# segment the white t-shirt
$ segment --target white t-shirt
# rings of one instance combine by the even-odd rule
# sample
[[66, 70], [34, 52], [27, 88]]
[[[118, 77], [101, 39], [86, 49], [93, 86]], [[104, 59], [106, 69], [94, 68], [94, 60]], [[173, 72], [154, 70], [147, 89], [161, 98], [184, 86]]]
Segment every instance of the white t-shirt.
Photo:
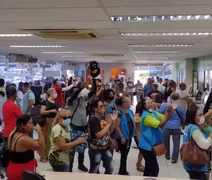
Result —
[[130, 81], [127, 82], [127, 92], [129, 93], [133, 93], [134, 92], [134, 88], [128, 88], [129, 87], [134, 87], [134, 83]]

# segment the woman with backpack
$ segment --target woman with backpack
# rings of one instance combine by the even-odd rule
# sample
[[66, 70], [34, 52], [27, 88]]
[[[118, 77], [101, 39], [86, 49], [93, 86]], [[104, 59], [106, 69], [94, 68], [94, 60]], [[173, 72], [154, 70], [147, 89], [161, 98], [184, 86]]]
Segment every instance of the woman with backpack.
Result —
[[52, 127], [52, 124], [57, 115], [58, 109], [58, 107], [56, 103], [55, 104], [55, 100], [57, 96], [57, 94], [54, 88], [49, 88], [47, 92], [47, 99], [41, 103], [41, 107], [40, 112], [41, 115], [45, 116], [45, 121], [42, 127], [42, 131], [44, 135], [45, 139], [45, 142], [46, 148], [39, 152], [41, 159], [40, 157], [41, 162], [45, 163], [47, 162], [47, 158], [49, 153], [50, 147], [50, 135]]

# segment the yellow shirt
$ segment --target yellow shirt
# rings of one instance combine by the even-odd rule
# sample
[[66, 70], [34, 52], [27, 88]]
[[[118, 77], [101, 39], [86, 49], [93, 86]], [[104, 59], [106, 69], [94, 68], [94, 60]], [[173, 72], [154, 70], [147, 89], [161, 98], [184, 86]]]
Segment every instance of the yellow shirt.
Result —
[[148, 126], [156, 129], [156, 127], [157, 129], [159, 125], [161, 120], [164, 118], [164, 115], [157, 112], [156, 112], [159, 118], [159, 121], [157, 120], [153, 113], [150, 115], [146, 115], [143, 122], [145, 126]]

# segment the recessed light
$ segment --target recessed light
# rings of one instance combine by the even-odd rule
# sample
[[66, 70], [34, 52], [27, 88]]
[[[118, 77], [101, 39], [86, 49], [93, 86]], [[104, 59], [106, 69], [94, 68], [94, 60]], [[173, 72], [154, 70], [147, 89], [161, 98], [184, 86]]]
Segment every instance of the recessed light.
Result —
[[65, 51], [63, 52], [42, 52], [42, 54], [78, 54], [79, 53], [80, 54], [85, 52], [79, 51]]
[[57, 45], [12, 45], [9, 47], [14, 48], [60, 48], [65, 47], [67, 46]]
[[180, 52], [181, 51], [134, 51], [134, 53], [145, 54], [168, 54], [166, 53], [171, 54], [176, 54]]
[[0, 34], [0, 37], [29, 37], [33, 36], [33, 34]]
[[190, 47], [194, 45], [192, 44], [156, 44], [152, 45], [140, 44], [131, 44], [127, 46], [132, 47]]
[[206, 32], [190, 33], [189, 32], [187, 33], [183, 32], [185, 33], [174, 32], [176, 33], [170, 32], [172, 33], [121, 33], [122, 36], [205, 36], [212, 35], [212, 33]]
[[191, 15], [187, 14], [189, 15], [163, 15], [157, 16], [159, 15], [145, 16], [115, 16], [111, 16], [111, 20], [115, 22], [147, 22], [164, 21], [186, 21], [203, 20], [212, 20], [212, 15]]

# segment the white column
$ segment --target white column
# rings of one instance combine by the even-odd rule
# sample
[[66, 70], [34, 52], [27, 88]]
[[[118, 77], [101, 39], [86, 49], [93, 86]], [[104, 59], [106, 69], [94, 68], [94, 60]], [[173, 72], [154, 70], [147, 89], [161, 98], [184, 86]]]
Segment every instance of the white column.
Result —
[[192, 84], [193, 78], [193, 59], [186, 59], [185, 62], [185, 82], [187, 86], [187, 90], [189, 90], [189, 88]]
[[172, 65], [172, 73], [171, 71], [172, 75], [171, 73], [172, 77], [172, 81], [173, 79], [176, 83], [177, 81], [177, 71], [176, 62], [173, 62]]

